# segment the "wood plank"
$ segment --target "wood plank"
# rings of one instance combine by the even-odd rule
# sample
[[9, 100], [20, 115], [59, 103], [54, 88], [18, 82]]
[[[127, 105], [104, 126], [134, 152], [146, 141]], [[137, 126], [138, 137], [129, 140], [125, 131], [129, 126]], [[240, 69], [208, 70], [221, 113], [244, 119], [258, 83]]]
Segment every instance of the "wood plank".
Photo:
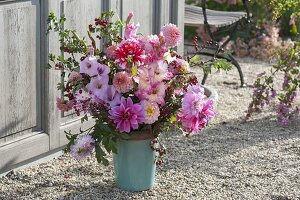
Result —
[[[44, 82], [43, 89], [44, 87], [43, 96], [42, 104], [43, 102], [42, 111], [42, 116], [43, 122], [42, 126], [44, 131], [49, 135], [50, 143], [50, 150], [55, 149], [61, 146], [60, 141], [60, 132], [59, 134], [60, 120], [61, 112], [57, 109], [56, 104], [56, 99], [60, 96], [60, 92], [57, 89], [57, 83], [61, 82], [60, 75], [60, 71], [56, 70], [44, 70], [43, 77]], [[43, 47], [42, 52], [43, 62], [46, 63], [48, 62], [48, 53], [52, 53], [56, 55], [60, 55], [59, 42], [59, 38], [58, 33], [50, 32], [48, 36], [48, 42], [46, 36], [42, 40], [42, 45]], [[60, 16], [60, 9], [62, 6], [62, 2], [58, 1], [49, 0], [43, 1], [42, 5], [44, 14], [42, 16], [46, 17], [50, 11], [55, 13], [56, 16]], [[46, 26], [45, 24], [42, 24], [42, 28]]]
[[[82, 37], [86, 37], [88, 41], [87, 35], [87, 31], [89, 23], [93, 23], [95, 18], [100, 16], [101, 12], [101, 1], [97, 0], [88, 0], [90, 1], [82, 0], [64, 0], [63, 3], [63, 13], [67, 19], [65, 26], [66, 28], [75, 29], [78, 35]], [[76, 10], [76, 12], [73, 11]]]
[[161, 3], [161, 13], [160, 22], [160, 26], [163, 26], [169, 23], [170, 21], [170, 0], [161, 1], [159, 0]]
[[13, 134], [17, 137], [25, 133], [23, 131], [37, 126], [37, 101], [37, 78], [36, 67], [38, 66], [37, 49], [37, 37], [39, 27], [36, 23], [36, 18], [39, 11], [38, 0], [16, 3], [13, 5], [7, 4], [0, 6], [0, 15], [2, 19], [1, 24], [3, 24], [3, 30], [1, 33], [1, 48], [4, 49], [0, 55], [0, 60], [2, 60], [1, 66], [3, 73], [0, 74], [0, 79], [4, 82], [1, 89], [2, 95], [0, 103], [2, 108], [2, 118], [6, 125], [0, 127], [0, 137], [8, 136]]
[[[6, 117], [5, 113], [6, 107], [4, 102], [6, 102], [5, 99], [6, 96], [3, 96], [7, 93], [6, 90], [7, 90], [4, 78], [0, 78], [0, 91], [2, 95], [0, 97], [0, 138], [0, 144], [5, 142], [6, 140], [4, 136], [6, 135], [6, 128], [5, 117]], [[0, 29], [0, 75], [1, 77], [4, 73], [5, 74], [4, 60], [2, 57], [2, 55], [4, 55], [5, 48], [3, 48], [1, 47], [4, 42], [4, 29], [2, 28]], [[4, 26], [4, 23], [3, 12], [0, 11], [0, 27], [5, 27]]]
[[170, 22], [177, 25], [180, 30], [182, 34], [182, 40], [180, 44], [176, 49], [179, 54], [183, 54], [184, 48], [184, 21], [185, 1], [183, 0], [172, 0], [171, 3], [171, 7], [170, 5], [171, 10], [170, 17]]
[[161, 27], [169, 23], [170, 21], [170, 1], [168, 0], [163, 1], [159, 0], [154, 0], [154, 5], [153, 22], [153, 30], [155, 34], [159, 34], [160, 32]]
[[176, 23], [180, 30], [182, 34], [182, 40], [178, 47], [177, 48], [178, 53], [183, 54], [184, 52], [184, 11], [185, 1], [183, 0], [176, 0], [178, 1], [177, 6], [177, 23]]
[[0, 146], [1, 151], [0, 152], [0, 156], [1, 160], [0, 165], [0, 174], [6, 171], [11, 168], [15, 165], [19, 163], [27, 160], [34, 157], [46, 152], [49, 150], [49, 138], [47, 134], [34, 133], [30, 137], [7, 144], [4, 146]]
[[153, 7], [153, 0], [142, 1], [138, 0], [123, 0], [122, 3], [122, 20], [126, 20], [127, 16], [128, 16], [129, 12], [133, 11], [134, 13], [134, 17], [132, 21], [136, 23], [140, 21], [140, 27], [138, 31], [144, 35], [147, 34], [152, 34], [154, 33], [153, 24], [153, 18], [154, 20], [153, 12], [154, 14]]

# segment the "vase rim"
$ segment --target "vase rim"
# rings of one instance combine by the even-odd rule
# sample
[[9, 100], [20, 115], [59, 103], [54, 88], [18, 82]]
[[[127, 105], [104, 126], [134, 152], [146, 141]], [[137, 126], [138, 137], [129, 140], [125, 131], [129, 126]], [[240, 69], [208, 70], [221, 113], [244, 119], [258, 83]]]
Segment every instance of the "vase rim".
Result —
[[122, 140], [140, 140], [155, 139], [156, 137], [153, 133], [152, 129], [146, 129], [148, 130], [134, 131], [133, 131], [127, 134], [130, 137], [128, 138], [122, 138]]

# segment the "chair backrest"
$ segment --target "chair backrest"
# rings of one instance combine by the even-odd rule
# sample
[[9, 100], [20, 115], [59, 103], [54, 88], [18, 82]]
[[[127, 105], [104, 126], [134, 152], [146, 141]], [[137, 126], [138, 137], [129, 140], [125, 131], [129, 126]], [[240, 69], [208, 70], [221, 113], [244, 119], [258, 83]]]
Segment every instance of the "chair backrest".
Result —
[[[202, 8], [204, 17], [204, 23], [207, 22], [207, 15], [206, 11], [207, 7], [206, 6], [207, 0], [198, 0]], [[247, 16], [247, 21], [250, 22], [250, 18], [251, 16], [249, 8], [248, 3], [250, 0], [242, 0], [243, 5], [244, 9], [245, 12], [246, 10]]]

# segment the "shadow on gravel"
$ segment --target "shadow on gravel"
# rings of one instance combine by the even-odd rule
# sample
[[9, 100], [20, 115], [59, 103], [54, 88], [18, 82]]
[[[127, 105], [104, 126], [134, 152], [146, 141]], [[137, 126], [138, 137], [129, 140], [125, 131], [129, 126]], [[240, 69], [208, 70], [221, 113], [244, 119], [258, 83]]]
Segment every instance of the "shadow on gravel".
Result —
[[[62, 196], [57, 199], [60, 200], [75, 200], [73, 199], [79, 200], [92, 199], [99, 200], [97, 199], [106, 200], [116, 199], [125, 200], [130, 199], [130, 197], [134, 197], [135, 196], [142, 192], [134, 192], [124, 191], [117, 188], [114, 181], [110, 180], [104, 182], [91, 184], [88, 186], [79, 186], [81, 187], [76, 190], [76, 193], [72, 194], [68, 194], [67, 196]], [[101, 178], [99, 175], [99, 179]]]
[[[168, 151], [165, 165], [159, 171], [167, 171], [171, 169], [180, 168], [186, 169], [193, 166], [200, 165], [204, 162], [209, 163], [217, 159], [223, 158], [224, 156], [228, 156], [243, 150], [244, 149], [264, 143], [280, 141], [296, 138], [300, 138], [300, 119], [295, 120], [290, 126], [286, 128], [280, 127], [275, 118], [269, 117], [253, 120], [243, 123], [238, 119], [234, 121], [225, 121], [218, 124], [214, 124], [204, 130], [198, 135], [193, 136], [189, 139], [178, 136], [167, 138], [163, 138], [164, 143], [167, 144]], [[300, 159], [300, 151], [299, 154]]]
[[[234, 168], [235, 165], [239, 165], [239, 162], [247, 162], [252, 159], [255, 164], [257, 158], [251, 158], [252, 155], [245, 154], [243, 158], [235, 154], [256, 146], [253, 151], [268, 147], [287, 140], [300, 138], [300, 121], [295, 121], [287, 128], [283, 128], [278, 125], [276, 119], [269, 117], [262, 118], [253, 120], [246, 123], [241, 123], [239, 119], [231, 121], [224, 121], [218, 124], [212, 124], [198, 135], [194, 136], [190, 139], [181, 137], [177, 134], [168, 138], [162, 138], [168, 149], [165, 165], [157, 170], [157, 187], [162, 188], [166, 187], [167, 182], [163, 181], [164, 177], [169, 177], [175, 174], [191, 170], [187, 174], [191, 176], [193, 175], [192, 171], [197, 170], [202, 172], [196, 176], [214, 176], [218, 179], [230, 179], [234, 177], [237, 172]], [[140, 197], [141, 192], [127, 192], [116, 188], [114, 181], [114, 176], [112, 171], [112, 167], [102, 167], [98, 170], [88, 165], [81, 166], [63, 170], [58, 173], [66, 179], [63, 181], [57, 181], [49, 182], [52, 178], [42, 180], [33, 187], [24, 188], [27, 192], [28, 197], [35, 197], [35, 194], [42, 193], [50, 193], [55, 190], [65, 194], [65, 196], [61, 196], [57, 199], [127, 199]], [[294, 153], [300, 158], [300, 144], [286, 149], [290, 153]], [[31, 182], [35, 177], [21, 177], [21, 179], [17, 177], [19, 181]], [[271, 199], [278, 200], [289, 199], [284, 196], [273, 195]], [[146, 191], [149, 197], [157, 195], [154, 190]], [[269, 174], [256, 175], [250, 174], [249, 180], [253, 176], [263, 178]], [[85, 181], [85, 177], [92, 177], [92, 181]], [[103, 172], [107, 172], [105, 177], [101, 176]]]

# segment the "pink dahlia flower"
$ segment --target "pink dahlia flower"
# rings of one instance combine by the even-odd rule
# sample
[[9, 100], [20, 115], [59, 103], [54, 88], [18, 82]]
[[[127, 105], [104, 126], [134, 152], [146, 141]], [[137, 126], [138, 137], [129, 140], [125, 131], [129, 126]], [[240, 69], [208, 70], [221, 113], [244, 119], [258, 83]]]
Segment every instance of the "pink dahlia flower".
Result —
[[120, 106], [116, 106], [112, 108], [109, 112], [109, 118], [113, 120], [116, 125], [117, 130], [121, 132], [125, 132], [129, 133], [131, 129], [135, 130], [138, 129], [139, 124], [143, 123], [144, 119], [144, 113], [143, 108], [140, 104], [136, 103], [135, 105], [130, 97], [126, 98], [128, 99], [122, 98]]
[[124, 71], [123, 71], [115, 74], [113, 81], [113, 85], [118, 92], [123, 93], [129, 92], [132, 88], [133, 87], [132, 78], [130, 74]]
[[106, 53], [107, 57], [110, 58], [114, 59], [115, 57], [115, 50], [116, 50], [118, 46], [116, 45], [112, 45], [108, 47], [107, 46]]
[[213, 110], [213, 102], [212, 100], [208, 100], [203, 104], [201, 112], [200, 112], [196, 115], [191, 115], [190, 113], [183, 109], [181, 109], [179, 115], [178, 113], [178, 118], [181, 122], [183, 127], [183, 130], [189, 133], [194, 134], [195, 134], [200, 130], [207, 125], [208, 121], [215, 116], [215, 114]]
[[181, 35], [180, 31], [176, 25], [170, 23], [162, 27], [161, 30], [165, 38], [165, 39], [167, 46], [171, 47], [175, 47], [180, 43], [181, 39]]
[[213, 109], [213, 101], [209, 99], [207, 100], [206, 100], [204, 95], [204, 91], [202, 87], [198, 85], [193, 85], [195, 86], [189, 86], [185, 95], [184, 96], [182, 103], [182, 107], [179, 111], [178, 116], [179, 121], [182, 123], [183, 129], [185, 131], [194, 134], [205, 126], [209, 120], [215, 116], [215, 113]]
[[199, 85], [191, 85], [187, 87], [187, 92], [190, 93], [194, 93], [198, 95], [203, 98], [205, 97], [204, 94], [204, 88]]
[[83, 135], [79, 135], [75, 142], [75, 144], [71, 145], [70, 150], [71, 148], [71, 152], [70, 152], [74, 159], [75, 158], [77, 160], [82, 160], [88, 156], [93, 152], [94, 148], [95, 141], [90, 135], [84, 134]]
[[158, 118], [160, 114], [160, 113], [159, 109], [158, 104], [152, 102], [146, 101], [142, 101], [141, 104], [143, 108], [144, 112], [144, 118], [145, 116], [144, 123], [147, 124], [151, 124], [158, 120]]
[[144, 61], [145, 57], [144, 50], [141, 48], [140, 47], [137, 40], [125, 40], [127, 41], [123, 41], [115, 51], [116, 61], [116, 62], [119, 66], [122, 69], [131, 68], [131, 65], [134, 64], [138, 66], [142, 65]]

